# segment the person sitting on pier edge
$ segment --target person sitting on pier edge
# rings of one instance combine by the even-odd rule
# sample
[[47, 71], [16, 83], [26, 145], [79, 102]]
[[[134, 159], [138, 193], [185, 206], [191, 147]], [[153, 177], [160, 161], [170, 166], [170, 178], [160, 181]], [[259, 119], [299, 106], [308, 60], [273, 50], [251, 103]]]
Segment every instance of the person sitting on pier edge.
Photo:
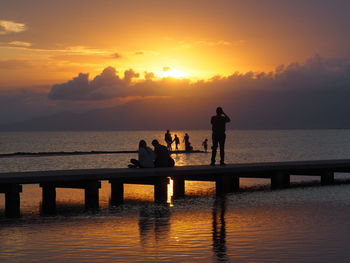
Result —
[[171, 158], [170, 153], [167, 148], [166, 146], [162, 145], [156, 139], [152, 141], [152, 145], [154, 146], [155, 159], [154, 163], [155, 167], [172, 167], [175, 165], [175, 161]]
[[214, 166], [215, 164], [216, 154], [218, 145], [219, 143], [220, 149], [220, 165], [225, 165], [224, 159], [225, 157], [224, 148], [226, 136], [225, 132], [226, 128], [226, 122], [230, 122], [230, 118], [226, 115], [221, 107], [217, 107], [216, 111], [216, 115], [211, 117], [212, 131], [212, 154], [211, 161], [210, 165]]
[[139, 168], [153, 168], [154, 166], [155, 155], [152, 149], [148, 147], [145, 140], [140, 140], [139, 144], [138, 155], [138, 160], [134, 159], [129, 160], [132, 164], [128, 166], [131, 168], [141, 167]]

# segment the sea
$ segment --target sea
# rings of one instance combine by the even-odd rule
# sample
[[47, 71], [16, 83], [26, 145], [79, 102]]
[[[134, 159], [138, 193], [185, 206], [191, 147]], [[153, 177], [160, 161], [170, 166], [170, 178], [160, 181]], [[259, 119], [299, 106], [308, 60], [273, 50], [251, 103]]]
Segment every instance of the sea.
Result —
[[[210, 182], [186, 182], [185, 199], [169, 200], [168, 205], [158, 205], [153, 203], [153, 187], [145, 185], [125, 185], [125, 204], [117, 206], [110, 206], [110, 185], [104, 181], [100, 190], [100, 210], [93, 212], [85, 211], [83, 189], [57, 189], [57, 214], [53, 216], [41, 216], [41, 188], [37, 185], [24, 185], [21, 195], [21, 217], [17, 219], [6, 218], [4, 214], [4, 195], [0, 193], [0, 263], [20, 262], [166, 262], [350, 262], [350, 174], [335, 174], [336, 184], [329, 186], [321, 186], [319, 177], [291, 176], [291, 188], [271, 191], [269, 179], [241, 179], [241, 191], [223, 196], [215, 196], [215, 184]], [[350, 157], [350, 130], [227, 130], [226, 149], [226, 164], [307, 160], [346, 159]], [[149, 145], [154, 138], [164, 143], [164, 131], [114, 131], [78, 132], [22, 132], [0, 133], [0, 154], [22, 152], [124, 151], [137, 150], [139, 140], [144, 139]], [[126, 168], [131, 158], [137, 158], [137, 153], [127, 154], [102, 154], [47, 156], [17, 156], [0, 158], [0, 172], [34, 171], [72, 169], [107, 168]], [[183, 138], [185, 133], [189, 134], [191, 143], [195, 150], [203, 150], [202, 141], [208, 137], [210, 152], [211, 134], [209, 130], [170, 131], [181, 138], [180, 150], [184, 148]], [[172, 154], [177, 166], [209, 164], [212, 155], [207, 153]]]

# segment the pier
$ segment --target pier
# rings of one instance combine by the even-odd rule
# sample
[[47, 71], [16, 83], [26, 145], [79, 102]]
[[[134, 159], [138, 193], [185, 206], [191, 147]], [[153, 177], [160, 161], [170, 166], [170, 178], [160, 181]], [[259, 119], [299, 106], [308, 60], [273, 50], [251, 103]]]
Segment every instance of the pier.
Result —
[[350, 173], [350, 159], [345, 160], [328, 160], [258, 163], [234, 164], [223, 166], [210, 166], [206, 165], [188, 166], [182, 166], [170, 168], [153, 168], [135, 169], [125, 168], [95, 169], [63, 170], [0, 173], [0, 193], [5, 194], [5, 216], [10, 217], [20, 217], [20, 195], [23, 184], [39, 184], [42, 190], [42, 213], [47, 214], [54, 214], [56, 209], [56, 188], [75, 188], [84, 189], [85, 208], [89, 210], [97, 210], [99, 206], [99, 190], [102, 181], [108, 181], [111, 186], [111, 205], [118, 205], [123, 203], [124, 197], [124, 184], [154, 185], [154, 202], [162, 204], [167, 202], [167, 188], [170, 177], [173, 181], [173, 198], [181, 198], [185, 196], [185, 181], [208, 181], [215, 182], [217, 195], [239, 191], [240, 185], [240, 178], [266, 178], [271, 180], [271, 189], [287, 188], [290, 184], [290, 176], [318, 176], [322, 185], [328, 185], [334, 183], [334, 173]]

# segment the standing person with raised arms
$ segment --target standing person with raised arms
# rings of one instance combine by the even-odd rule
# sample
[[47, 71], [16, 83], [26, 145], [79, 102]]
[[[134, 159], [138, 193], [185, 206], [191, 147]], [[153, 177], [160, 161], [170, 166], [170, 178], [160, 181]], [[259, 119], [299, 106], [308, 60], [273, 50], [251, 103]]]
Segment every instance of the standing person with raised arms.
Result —
[[216, 115], [211, 117], [212, 131], [212, 154], [211, 161], [210, 165], [214, 166], [216, 161], [216, 155], [218, 144], [220, 148], [220, 165], [225, 165], [225, 154], [224, 149], [226, 136], [225, 132], [226, 128], [226, 122], [230, 122], [230, 118], [226, 115], [221, 107], [217, 107], [216, 111]]

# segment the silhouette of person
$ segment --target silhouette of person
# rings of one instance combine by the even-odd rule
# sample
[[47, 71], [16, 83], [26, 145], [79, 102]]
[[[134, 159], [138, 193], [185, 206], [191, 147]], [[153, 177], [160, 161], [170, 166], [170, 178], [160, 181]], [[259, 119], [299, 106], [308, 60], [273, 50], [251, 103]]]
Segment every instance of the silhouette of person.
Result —
[[185, 151], [191, 151], [193, 150], [193, 146], [192, 148], [190, 141], [189, 143], [189, 135], [186, 133], [185, 132], [184, 140], [183, 140], [185, 144]]
[[172, 167], [175, 165], [175, 161], [171, 158], [169, 151], [166, 146], [162, 145], [156, 139], [152, 141], [152, 145], [154, 146], [155, 159], [154, 163], [155, 167]]
[[178, 150], [178, 145], [180, 144], [180, 140], [176, 134], [174, 136], [174, 140], [173, 141], [175, 144], [175, 149]]
[[138, 156], [138, 160], [134, 159], [129, 160], [132, 164], [128, 166], [131, 168], [141, 167], [139, 168], [153, 168], [154, 166], [155, 155], [152, 149], [148, 147], [145, 140], [140, 140], [139, 145]]
[[169, 130], [168, 129], [164, 136], [164, 139], [167, 145], [168, 150], [172, 151], [170, 150], [172, 150], [172, 146], [171, 146], [173, 141], [172, 138], [172, 137]]
[[202, 146], [204, 147], [205, 152], [207, 152], [208, 146], [208, 139], [207, 138], [202, 142]]
[[226, 136], [225, 132], [226, 128], [226, 122], [230, 122], [230, 118], [226, 115], [221, 107], [217, 107], [216, 111], [216, 115], [211, 117], [212, 131], [212, 152], [211, 163], [210, 165], [214, 166], [215, 164], [216, 155], [218, 144], [220, 147], [220, 165], [225, 165], [224, 161], [225, 157], [224, 149]]

